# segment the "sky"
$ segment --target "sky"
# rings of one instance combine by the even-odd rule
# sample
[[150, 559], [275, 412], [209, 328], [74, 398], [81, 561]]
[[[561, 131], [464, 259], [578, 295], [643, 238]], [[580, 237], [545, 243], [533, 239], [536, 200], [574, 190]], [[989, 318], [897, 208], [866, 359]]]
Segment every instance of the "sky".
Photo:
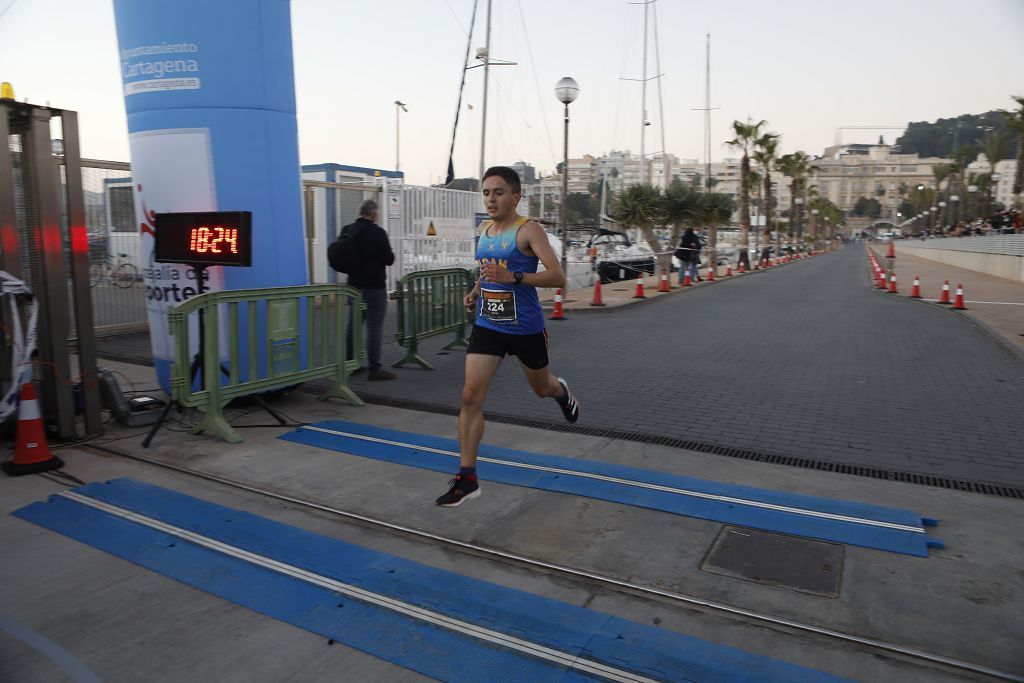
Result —
[[[816, 155], [834, 143], [840, 126], [890, 126], [1012, 107], [1011, 94], [1024, 95], [1024, 0], [819, 0], [727, 1], [659, 0], [649, 5], [647, 74], [647, 105], [645, 153], [665, 150], [684, 159], [703, 160], [706, 33], [711, 35], [712, 160], [737, 156], [727, 145], [733, 120], [767, 120], [766, 129], [781, 134], [781, 153], [803, 150]], [[422, 185], [443, 182], [474, 0], [292, 0], [291, 9], [300, 163], [335, 163], [405, 171], [407, 182]], [[553, 172], [563, 153], [562, 105], [553, 94], [559, 78], [571, 75], [580, 85], [580, 95], [570, 107], [569, 156], [600, 155], [615, 150], [641, 151], [641, 82], [643, 71], [644, 6], [623, 0], [492, 0], [491, 57], [517, 64], [490, 68], [485, 165], [528, 162], [544, 173]], [[0, 81], [12, 82], [17, 99], [78, 111], [83, 157], [130, 161], [112, 0], [0, 0]], [[467, 71], [454, 158], [457, 177], [477, 176], [480, 163], [484, 69]], [[894, 141], [900, 130], [841, 130], [842, 142]], [[483, 47], [487, 0], [480, 0], [472, 46]], [[396, 132], [396, 99], [407, 104]]]

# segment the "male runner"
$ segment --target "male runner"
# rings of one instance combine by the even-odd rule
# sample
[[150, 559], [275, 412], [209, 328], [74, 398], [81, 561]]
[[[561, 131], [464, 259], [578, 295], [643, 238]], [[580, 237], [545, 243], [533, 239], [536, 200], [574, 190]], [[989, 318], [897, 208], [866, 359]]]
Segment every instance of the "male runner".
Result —
[[[545, 323], [537, 291], [538, 287], [563, 287], [565, 275], [544, 231], [539, 224], [517, 214], [516, 209], [521, 197], [520, 177], [512, 168], [498, 166], [488, 169], [484, 175], [482, 192], [489, 219], [481, 224], [476, 256], [480, 267], [480, 278], [463, 300], [467, 308], [477, 313], [466, 356], [465, 377], [459, 423], [460, 451], [460, 471], [452, 481], [450, 490], [436, 500], [438, 506], [454, 507], [481, 494], [476, 472], [478, 448], [484, 432], [483, 403], [490, 384], [504, 356], [516, 356], [532, 389], [537, 396], [553, 398], [558, 402], [567, 421], [577, 422], [581, 410], [565, 379], [557, 378], [549, 372]], [[543, 263], [545, 272], [537, 272], [538, 262]]]

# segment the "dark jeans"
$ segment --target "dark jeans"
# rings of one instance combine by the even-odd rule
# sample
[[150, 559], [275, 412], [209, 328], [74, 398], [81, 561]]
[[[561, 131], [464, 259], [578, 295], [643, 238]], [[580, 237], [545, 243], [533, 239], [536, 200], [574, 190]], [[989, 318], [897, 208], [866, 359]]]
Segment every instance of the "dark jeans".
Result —
[[[360, 289], [366, 308], [364, 315], [364, 320], [366, 327], [366, 349], [368, 357], [368, 368], [371, 373], [379, 371], [382, 367], [381, 356], [383, 329], [383, 322], [387, 311], [388, 301], [388, 292], [386, 288], [379, 289]], [[348, 356], [352, 357], [352, 320], [350, 315], [347, 340]]]

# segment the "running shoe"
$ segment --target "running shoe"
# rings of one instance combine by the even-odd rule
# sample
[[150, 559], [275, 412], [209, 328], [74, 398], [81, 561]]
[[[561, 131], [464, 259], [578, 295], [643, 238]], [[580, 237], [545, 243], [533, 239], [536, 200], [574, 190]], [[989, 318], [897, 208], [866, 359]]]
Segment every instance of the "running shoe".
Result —
[[558, 382], [563, 388], [565, 392], [565, 398], [557, 399], [556, 400], [561, 408], [564, 416], [567, 421], [574, 424], [578, 419], [580, 414], [580, 404], [570, 389], [566, 381], [562, 378], [558, 378]]
[[469, 480], [457, 474], [449, 483], [451, 488], [448, 492], [436, 499], [436, 505], [446, 507], [456, 507], [462, 504], [463, 502], [480, 496], [480, 487], [477, 479]]

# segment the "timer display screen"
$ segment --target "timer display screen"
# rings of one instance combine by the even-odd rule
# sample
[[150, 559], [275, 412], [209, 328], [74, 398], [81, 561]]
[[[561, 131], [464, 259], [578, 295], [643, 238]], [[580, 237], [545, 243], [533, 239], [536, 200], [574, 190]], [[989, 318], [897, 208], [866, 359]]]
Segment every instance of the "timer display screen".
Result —
[[245, 211], [229, 212], [197, 212], [156, 214], [154, 260], [163, 263], [175, 263], [200, 266], [205, 265], [237, 266], [246, 267], [251, 266], [251, 212]]

